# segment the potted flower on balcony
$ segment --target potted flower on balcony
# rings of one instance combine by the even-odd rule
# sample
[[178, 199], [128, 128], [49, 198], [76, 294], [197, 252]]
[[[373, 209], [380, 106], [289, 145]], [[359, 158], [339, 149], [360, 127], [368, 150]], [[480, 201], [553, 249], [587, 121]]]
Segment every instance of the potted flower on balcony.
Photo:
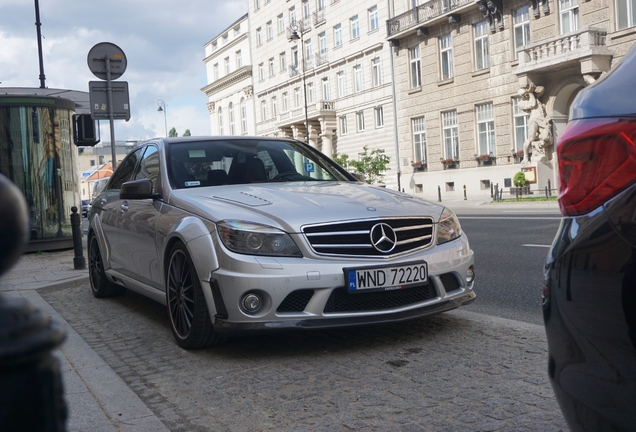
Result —
[[451, 158], [443, 159], [445, 158], [440, 158], [445, 170], [448, 169], [452, 169], [456, 168], [459, 161], [455, 158]]
[[479, 166], [493, 165], [494, 158], [492, 152], [491, 154], [487, 154], [475, 155], [475, 159], [477, 160]]
[[411, 165], [413, 168], [414, 172], [419, 172], [424, 171], [425, 167], [426, 167], [426, 163], [421, 161], [415, 161], [411, 163]]
[[516, 151], [513, 150], [513, 155], [515, 163], [521, 163], [524, 157], [524, 150], [520, 150]]

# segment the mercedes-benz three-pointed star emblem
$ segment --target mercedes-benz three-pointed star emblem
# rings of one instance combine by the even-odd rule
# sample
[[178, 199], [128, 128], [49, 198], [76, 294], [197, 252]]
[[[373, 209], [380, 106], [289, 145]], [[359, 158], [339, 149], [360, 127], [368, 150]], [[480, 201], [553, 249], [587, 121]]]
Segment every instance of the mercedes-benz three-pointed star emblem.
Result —
[[383, 253], [389, 253], [396, 247], [397, 243], [397, 236], [395, 232], [391, 226], [385, 223], [378, 223], [372, 227], [370, 233], [370, 237], [371, 243], [376, 250]]

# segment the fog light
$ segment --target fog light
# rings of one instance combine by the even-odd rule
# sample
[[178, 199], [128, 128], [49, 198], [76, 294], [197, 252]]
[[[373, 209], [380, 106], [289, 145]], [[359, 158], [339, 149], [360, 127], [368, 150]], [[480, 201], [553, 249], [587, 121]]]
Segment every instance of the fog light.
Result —
[[466, 282], [467, 284], [471, 284], [474, 281], [475, 275], [473, 267], [472, 266], [467, 270], [466, 277]]
[[241, 302], [243, 310], [248, 313], [252, 314], [257, 312], [261, 307], [262, 303], [261, 299], [259, 295], [255, 293], [249, 293], [244, 295]]

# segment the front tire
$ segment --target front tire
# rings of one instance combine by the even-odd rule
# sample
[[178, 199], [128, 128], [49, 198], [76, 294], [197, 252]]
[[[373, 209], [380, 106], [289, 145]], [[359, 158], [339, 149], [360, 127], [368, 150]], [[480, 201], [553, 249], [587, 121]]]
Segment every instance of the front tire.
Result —
[[185, 349], [192, 349], [203, 348], [218, 344], [224, 341], [223, 337], [219, 336], [213, 329], [204, 297], [195, 267], [183, 243], [177, 243], [171, 249], [168, 269], [166, 279], [166, 290], [168, 313], [171, 325], [172, 332], [179, 346]]
[[126, 290], [125, 287], [121, 286], [110, 281], [107, 277], [105, 273], [102, 256], [97, 239], [94, 233], [90, 233], [88, 240], [89, 280], [94, 297], [101, 298], [115, 296], [123, 294]]

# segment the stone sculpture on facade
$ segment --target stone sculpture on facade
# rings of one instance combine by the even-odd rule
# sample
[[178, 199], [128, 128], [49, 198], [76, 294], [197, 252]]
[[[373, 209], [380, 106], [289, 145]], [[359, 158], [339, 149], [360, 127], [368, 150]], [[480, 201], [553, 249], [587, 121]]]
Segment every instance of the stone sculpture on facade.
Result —
[[551, 153], [550, 148], [553, 144], [553, 140], [551, 119], [547, 117], [545, 105], [538, 100], [544, 92], [544, 88], [530, 83], [517, 91], [520, 97], [518, 108], [529, 114], [528, 125], [528, 136], [523, 146], [524, 154], [523, 165], [529, 164], [529, 154], [532, 147], [532, 153], [541, 163], [551, 159]]

